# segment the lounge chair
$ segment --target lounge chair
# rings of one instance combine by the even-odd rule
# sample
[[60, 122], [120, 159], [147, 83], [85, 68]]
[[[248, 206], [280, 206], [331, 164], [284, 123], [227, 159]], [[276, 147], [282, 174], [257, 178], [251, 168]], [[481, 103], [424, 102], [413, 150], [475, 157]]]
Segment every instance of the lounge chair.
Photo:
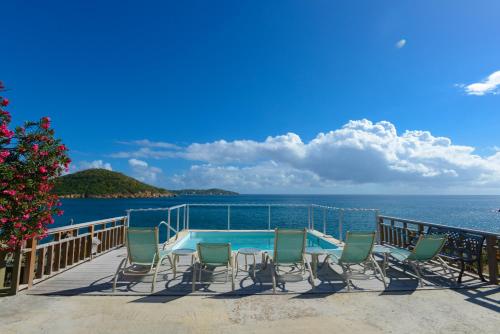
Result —
[[[234, 267], [234, 260], [231, 249], [231, 243], [198, 243], [197, 246], [198, 260], [193, 264], [192, 283], [192, 291], [195, 292], [196, 280], [198, 274], [198, 283], [213, 283], [213, 281], [209, 282], [202, 282], [202, 272], [206, 272], [212, 275], [224, 272], [226, 273], [226, 279], [224, 283], [228, 282], [229, 274], [231, 275], [232, 292], [235, 288]], [[222, 266], [227, 268], [223, 271], [215, 272], [215, 267], [222, 267]]]
[[[171, 251], [159, 249], [159, 242], [158, 227], [151, 228], [147, 227], [129, 227], [127, 230], [127, 238], [126, 242], [127, 250], [127, 257], [121, 261], [113, 279], [113, 292], [115, 292], [117, 280], [120, 274], [126, 275], [139, 276], [153, 275], [153, 280], [151, 288], [151, 293], [153, 293], [159, 269], [165, 259], [169, 260], [171, 267], [172, 263], [169, 255]], [[127, 261], [131, 264], [127, 268]]]
[[[294, 282], [296, 278], [304, 279], [303, 275], [308, 271], [309, 276], [308, 281], [314, 289], [313, 275], [309, 264], [306, 259], [305, 253], [307, 233], [305, 229], [275, 229], [274, 251], [268, 254], [266, 260], [270, 262], [272, 274], [273, 293], [276, 292], [277, 279], [284, 282], [291, 281], [292, 277]], [[282, 267], [289, 267], [287, 271], [282, 270]]]
[[442, 234], [429, 234], [427, 235], [421, 234], [415, 246], [411, 251], [399, 248], [391, 249], [390, 256], [404, 264], [409, 264], [413, 269], [417, 275], [421, 287], [423, 287], [422, 274], [420, 269], [420, 265], [433, 260], [437, 260], [445, 272], [449, 272], [456, 283], [455, 277], [453, 272], [445, 262], [439, 255], [439, 254], [447, 239], [447, 236]]
[[345, 244], [343, 249], [334, 249], [329, 251], [328, 254], [323, 263], [336, 264], [340, 265], [343, 272], [342, 277], [346, 284], [349, 292], [351, 289], [352, 280], [354, 270], [350, 267], [354, 265], [359, 265], [363, 267], [362, 273], [366, 276], [366, 266], [373, 265], [375, 277], [378, 271], [385, 288], [387, 288], [384, 275], [380, 267], [374, 258], [372, 252], [375, 241], [376, 232], [347, 232]]

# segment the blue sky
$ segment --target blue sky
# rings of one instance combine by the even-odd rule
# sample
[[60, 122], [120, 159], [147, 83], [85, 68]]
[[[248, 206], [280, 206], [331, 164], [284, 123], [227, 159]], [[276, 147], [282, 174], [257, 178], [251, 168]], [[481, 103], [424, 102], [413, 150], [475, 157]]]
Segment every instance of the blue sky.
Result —
[[245, 1], [143, 1], [50, 1], [38, 2], [10, 1], [2, 4], [2, 50], [0, 54], [0, 78], [10, 89], [8, 94], [15, 123], [49, 115], [59, 136], [70, 147], [74, 171], [91, 166], [111, 168], [169, 188], [218, 186], [251, 193], [496, 193], [500, 182], [500, 130], [500, 84], [499, 1]]

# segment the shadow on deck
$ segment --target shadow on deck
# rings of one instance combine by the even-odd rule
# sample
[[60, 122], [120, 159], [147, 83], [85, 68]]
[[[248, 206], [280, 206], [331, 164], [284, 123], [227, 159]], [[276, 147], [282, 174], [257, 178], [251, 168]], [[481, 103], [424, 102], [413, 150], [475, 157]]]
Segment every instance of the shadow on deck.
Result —
[[[73, 296], [78, 295], [135, 296], [140, 297], [133, 302], [154, 303], [164, 303], [184, 296], [195, 295], [213, 298], [241, 298], [252, 295], [272, 294], [271, 274], [269, 268], [257, 263], [255, 278], [251, 277], [248, 273], [240, 271], [237, 276], [235, 290], [231, 291], [231, 282], [224, 282], [224, 277], [215, 277], [218, 283], [206, 284], [196, 284], [196, 289], [192, 293], [192, 274], [188, 262], [180, 262], [184, 265], [175, 279], [168, 264], [160, 270], [153, 294], [151, 291], [152, 276], [142, 277], [120, 277], [115, 294], [112, 290], [112, 278], [119, 263], [126, 255], [126, 248], [120, 248], [39, 283], [24, 293], [32, 295]], [[472, 276], [464, 276], [462, 284], [458, 287], [440, 270], [429, 268], [424, 279], [424, 287], [419, 287], [417, 278], [410, 269], [391, 264], [387, 272], [388, 286], [386, 290], [379, 279], [372, 276], [358, 277], [352, 281], [354, 286], [350, 293], [369, 292], [391, 295], [410, 294], [418, 290], [451, 289], [468, 297], [467, 301], [500, 312], [500, 287], [485, 283]], [[333, 270], [328, 266], [319, 267], [314, 290], [306, 280], [299, 282], [280, 284], [276, 294], [295, 294], [294, 298], [322, 298], [331, 294], [347, 292], [347, 288], [340, 275], [340, 267]], [[209, 280], [205, 275], [202, 280]]]

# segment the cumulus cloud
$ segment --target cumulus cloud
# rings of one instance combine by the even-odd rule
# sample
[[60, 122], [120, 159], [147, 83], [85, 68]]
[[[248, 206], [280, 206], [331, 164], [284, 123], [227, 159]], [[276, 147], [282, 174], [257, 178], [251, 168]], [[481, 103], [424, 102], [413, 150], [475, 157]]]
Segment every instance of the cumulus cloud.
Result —
[[70, 165], [70, 172], [74, 172], [87, 169], [96, 169], [96, 168], [109, 170], [113, 170], [111, 164], [103, 161], [104, 160], [96, 160], [92, 161], [83, 161], [75, 162]]
[[[450, 188], [456, 192], [481, 193], [487, 192], [492, 193], [500, 186], [500, 152], [494, 151], [489, 155], [477, 155], [474, 147], [454, 144], [450, 138], [435, 135], [426, 130], [415, 130], [397, 131], [395, 125], [387, 121], [374, 122], [365, 119], [350, 121], [340, 128], [316, 135], [312, 140], [305, 141], [297, 134], [291, 132], [275, 136], [270, 136], [261, 141], [244, 139], [230, 141], [222, 140], [204, 143], [193, 143], [185, 147], [152, 147], [148, 140], [141, 141], [145, 145], [132, 152], [114, 155], [127, 158], [135, 176], [145, 181], [158, 183], [159, 175], [174, 187], [219, 187], [250, 192], [292, 191], [303, 192], [313, 189], [326, 192], [357, 188], [360, 193], [369, 188], [376, 192], [382, 189], [392, 189], [396, 192], [415, 191], [443, 192]], [[159, 168], [151, 166], [144, 160], [149, 158], [162, 159], [180, 159], [194, 162], [189, 169], [178, 172], [167, 179]]]
[[482, 96], [488, 94], [498, 94], [498, 90], [500, 86], [500, 71], [496, 71], [491, 74], [485, 79], [483, 81], [474, 83], [467, 85], [458, 85], [464, 88], [466, 93], [470, 95]]
[[150, 158], [157, 159], [172, 158], [177, 156], [176, 151], [181, 149], [181, 147], [171, 143], [159, 141], [151, 141], [147, 139], [141, 139], [143, 140], [123, 141], [118, 141], [118, 143], [124, 145], [132, 146], [136, 147], [132, 150], [116, 152], [109, 155], [110, 157], [115, 158]]
[[161, 169], [157, 167], [151, 166], [145, 161], [133, 158], [128, 160], [128, 163], [132, 171], [134, 177], [140, 180], [145, 182], [156, 183], [159, 177], [162, 173]]
[[173, 176], [171, 180], [174, 187], [186, 187], [190, 188], [195, 187], [208, 188], [223, 187], [227, 189], [242, 190], [246, 192], [280, 192], [294, 190], [303, 192], [305, 188], [315, 189], [325, 186], [317, 175], [309, 171], [300, 170], [285, 165], [281, 165], [273, 161], [263, 162], [253, 166], [224, 166], [208, 164], [194, 165], [187, 171]]
[[474, 147], [453, 144], [450, 138], [435, 136], [428, 131], [412, 130], [399, 134], [392, 123], [385, 121], [374, 123], [365, 119], [349, 122], [339, 129], [319, 134], [309, 142], [303, 142], [298, 135], [293, 133], [267, 138], [263, 141], [245, 140], [226, 141], [222, 140], [202, 144], [196, 143], [190, 145], [178, 154], [185, 159], [203, 162], [189, 170], [184, 177], [177, 175], [175, 180], [200, 179], [207, 183], [211, 179], [221, 182], [229, 178], [230, 182], [245, 184], [268, 184], [272, 182], [283, 184], [290, 175], [301, 176], [293, 181], [298, 183], [331, 185], [336, 182], [355, 184], [385, 184], [390, 183], [437, 186], [469, 186], [498, 185], [500, 178], [500, 152], [488, 157], [482, 157], [474, 153]]
[[400, 49], [404, 47], [405, 46], [407, 42], [406, 39], [402, 39], [400, 40], [395, 44], [396, 48]]

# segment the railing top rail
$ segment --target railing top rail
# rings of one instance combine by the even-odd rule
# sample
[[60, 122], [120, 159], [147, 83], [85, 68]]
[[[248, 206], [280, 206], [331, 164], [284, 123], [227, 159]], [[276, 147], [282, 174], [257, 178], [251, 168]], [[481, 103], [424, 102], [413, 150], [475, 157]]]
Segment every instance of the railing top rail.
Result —
[[491, 232], [460, 227], [444, 225], [442, 224], [431, 223], [415, 220], [406, 219], [395, 217], [380, 215], [379, 217], [380, 219], [391, 220], [398, 222], [412, 224], [423, 225], [431, 227], [446, 228], [446, 229], [457, 230], [469, 233], [478, 234], [488, 236], [494, 236], [500, 239], [500, 233]]
[[128, 213], [132, 212], [149, 211], [164, 211], [173, 210], [179, 208], [184, 207], [188, 204], [181, 204], [179, 205], [174, 206], [170, 207], [154, 208], [147, 208], [129, 209], [125, 211]]
[[94, 225], [99, 225], [123, 220], [127, 218], [126, 216], [118, 216], [120, 217], [116, 217], [99, 220], [83, 223], [70, 225], [54, 228], [49, 229], [47, 232], [49, 235], [52, 234], [66, 231], [71, 230], [88, 227]]
[[380, 211], [379, 209], [373, 208], [350, 208], [338, 207], [322, 205], [313, 204], [310, 206], [321, 208], [334, 210], [353, 211], [374, 211], [372, 212]]

